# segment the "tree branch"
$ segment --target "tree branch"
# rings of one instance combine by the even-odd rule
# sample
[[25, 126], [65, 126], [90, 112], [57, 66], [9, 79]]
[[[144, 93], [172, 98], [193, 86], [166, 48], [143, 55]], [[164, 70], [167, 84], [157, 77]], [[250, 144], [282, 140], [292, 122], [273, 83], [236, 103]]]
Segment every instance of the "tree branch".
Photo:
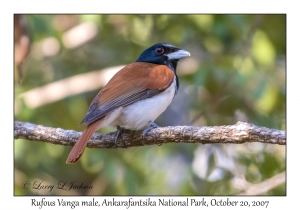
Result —
[[272, 177], [263, 181], [263, 182], [256, 184], [249, 183], [244, 177], [242, 178], [237, 178], [234, 180], [236, 188], [243, 190], [243, 192], [237, 195], [260, 195], [264, 194], [273, 189], [285, 183], [286, 181], [286, 171], [284, 171]]
[[[183, 126], [161, 127], [150, 130], [143, 140], [141, 131], [136, 131], [126, 130], [122, 132], [117, 143], [117, 147], [131, 147], [149, 145], [168, 143], [200, 143], [204, 144], [215, 143], [230, 143], [239, 144], [247, 142], [257, 142], [274, 144], [285, 145], [286, 143], [286, 135], [285, 131], [272, 129], [258, 126], [247, 122], [238, 121], [235, 125], [223, 126], [205, 126], [201, 127], [189, 126]], [[23, 139], [63, 145], [74, 145], [81, 134], [81, 132], [70, 130], [64, 130], [60, 128], [55, 128], [47, 127], [26, 122], [14, 121], [14, 139]], [[110, 148], [115, 147], [114, 139], [115, 137], [115, 132], [110, 133], [95, 133], [92, 138], [88, 143], [86, 147], [93, 148]]]

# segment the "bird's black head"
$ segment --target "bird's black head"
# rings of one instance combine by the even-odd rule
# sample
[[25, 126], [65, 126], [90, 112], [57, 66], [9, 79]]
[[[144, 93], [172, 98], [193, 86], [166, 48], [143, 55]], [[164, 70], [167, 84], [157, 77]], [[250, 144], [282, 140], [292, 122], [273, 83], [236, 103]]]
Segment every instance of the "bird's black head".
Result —
[[177, 47], [170, 44], [164, 43], [159, 43], [150, 47], [143, 52], [138, 59], [137, 62], [148, 62], [158, 64], [166, 65], [170, 68], [175, 72], [176, 70], [177, 64], [179, 60], [188, 56], [190, 56], [190, 53]]

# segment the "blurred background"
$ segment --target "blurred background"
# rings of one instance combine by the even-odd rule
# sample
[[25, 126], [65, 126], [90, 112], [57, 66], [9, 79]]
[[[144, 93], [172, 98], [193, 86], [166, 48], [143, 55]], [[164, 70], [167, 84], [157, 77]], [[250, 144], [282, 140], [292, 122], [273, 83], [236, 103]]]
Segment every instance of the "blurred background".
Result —
[[[248, 121], [257, 125], [275, 129], [286, 130], [286, 15], [14, 15], [15, 81], [15, 120], [40, 124], [51, 127], [81, 131], [85, 128], [78, 125], [84, 117], [90, 103], [101, 88], [122, 66], [134, 62], [143, 50], [158, 42], [166, 42], [191, 52], [191, 57], [181, 61], [177, 70], [180, 83], [179, 92], [169, 107], [155, 122], [161, 126], [184, 125], [203, 126], [234, 125], [238, 120]], [[285, 177], [286, 161], [286, 146], [257, 143], [233, 144], [165, 144], [161, 146], [150, 146], [122, 149], [87, 149], [78, 163], [66, 166], [65, 162], [71, 147], [18, 139], [14, 141], [14, 195], [237, 195], [241, 193], [256, 195], [286, 195]], [[44, 185], [55, 185], [54, 190], [23, 189], [24, 181], [40, 182]], [[75, 185], [92, 186], [92, 189], [75, 189], [67, 190], [55, 189], [60, 181], [68, 183], [75, 182]], [[98, 131], [102, 132], [114, 132], [114, 128], [107, 127]]]

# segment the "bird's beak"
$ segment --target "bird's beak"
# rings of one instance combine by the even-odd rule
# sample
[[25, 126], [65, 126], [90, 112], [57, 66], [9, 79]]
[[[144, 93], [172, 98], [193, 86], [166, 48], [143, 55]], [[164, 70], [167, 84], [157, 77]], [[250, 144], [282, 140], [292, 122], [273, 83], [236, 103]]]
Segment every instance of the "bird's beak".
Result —
[[182, 50], [178, 50], [178, 51], [171, 53], [167, 55], [169, 60], [177, 60], [190, 56], [190, 53], [188, 51]]

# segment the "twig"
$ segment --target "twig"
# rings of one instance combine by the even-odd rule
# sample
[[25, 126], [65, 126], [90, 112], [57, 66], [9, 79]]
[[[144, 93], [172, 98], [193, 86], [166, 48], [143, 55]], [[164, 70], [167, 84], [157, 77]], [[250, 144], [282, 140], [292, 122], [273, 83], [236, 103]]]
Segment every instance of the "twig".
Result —
[[[215, 143], [230, 143], [239, 144], [247, 142], [257, 142], [274, 144], [285, 145], [286, 143], [286, 136], [285, 131], [277, 130], [259, 126], [246, 122], [239, 122], [234, 125], [222, 126], [205, 126], [201, 127], [189, 126], [183, 126], [161, 127], [150, 130], [144, 140], [142, 137], [142, 132], [126, 130], [122, 132], [117, 143], [117, 147], [131, 147], [149, 145], [168, 143], [200, 143], [204, 144]], [[26, 122], [15, 121], [14, 130], [14, 139], [22, 139], [31, 140], [63, 145], [74, 145], [81, 133], [73, 130], [64, 130], [60, 128], [55, 128], [47, 127]], [[88, 143], [87, 147], [92, 148], [111, 148], [115, 146], [114, 140], [115, 136], [114, 132], [110, 133], [95, 133], [92, 138]]]
[[238, 195], [260, 195], [265, 193], [273, 189], [286, 182], [286, 172], [284, 171], [258, 184], [253, 184], [248, 182], [244, 179], [242, 179], [238, 181], [240, 186], [243, 190], [243, 192]]
[[[57, 101], [70, 96], [97, 89], [105, 85], [114, 74], [124, 66], [116, 66], [108, 68], [102, 70], [94, 71], [74, 76], [51, 83], [45, 85], [28, 91], [19, 95], [16, 102], [20, 99], [24, 99], [24, 103], [30, 108], [33, 109], [44, 105], [50, 103]], [[81, 84], [79, 89], [78, 84]]]

